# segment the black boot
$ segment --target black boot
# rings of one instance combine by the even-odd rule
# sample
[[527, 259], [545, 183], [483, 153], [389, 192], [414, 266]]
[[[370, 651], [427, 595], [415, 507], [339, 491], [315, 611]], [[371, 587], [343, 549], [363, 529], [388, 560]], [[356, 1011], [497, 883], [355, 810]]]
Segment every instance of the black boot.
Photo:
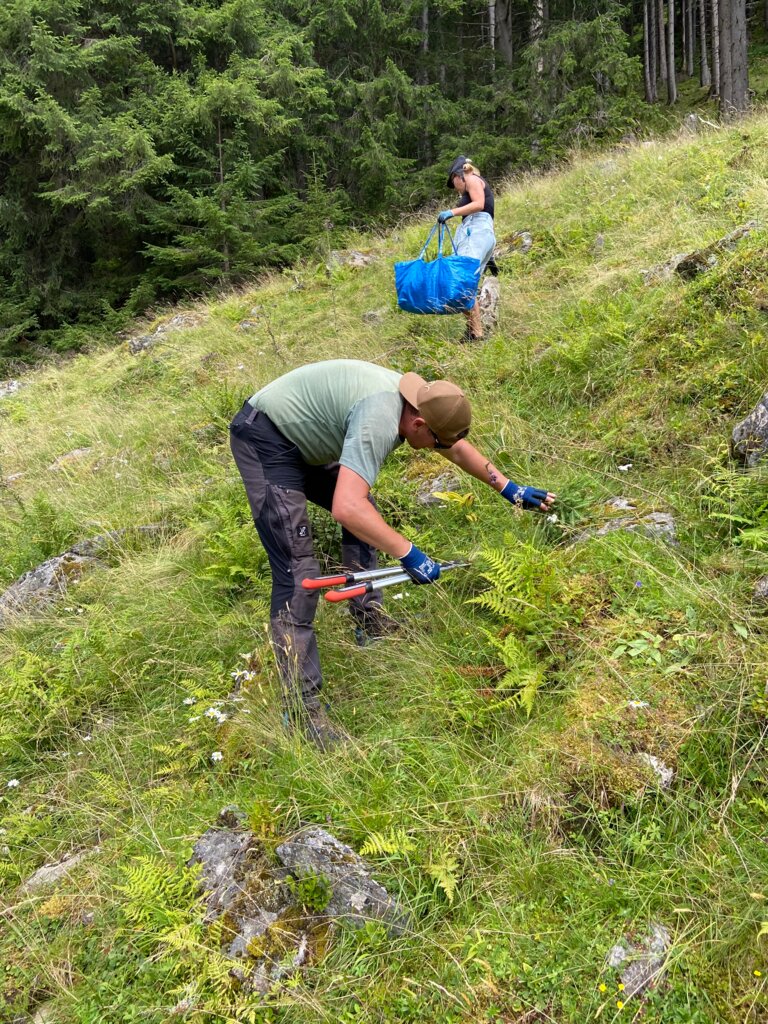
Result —
[[284, 713], [284, 724], [289, 731], [300, 731], [306, 739], [312, 743], [322, 752], [327, 752], [349, 740], [349, 736], [337, 725], [332, 722], [323, 706], [319, 704], [310, 706], [303, 706], [296, 710], [292, 709]]

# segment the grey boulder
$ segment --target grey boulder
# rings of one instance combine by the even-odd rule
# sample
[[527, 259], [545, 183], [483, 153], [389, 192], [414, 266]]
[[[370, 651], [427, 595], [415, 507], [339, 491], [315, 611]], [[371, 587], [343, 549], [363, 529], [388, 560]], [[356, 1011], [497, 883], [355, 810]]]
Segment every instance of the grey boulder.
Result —
[[334, 893], [323, 913], [338, 919], [343, 919], [355, 926], [362, 926], [368, 919], [377, 919], [387, 923], [395, 931], [402, 932], [407, 924], [404, 915], [386, 889], [370, 877], [370, 869], [363, 859], [352, 849], [321, 828], [310, 828], [277, 847], [277, 855], [283, 865], [298, 878], [310, 875], [322, 876], [330, 882]]
[[739, 459], [750, 467], [755, 467], [768, 449], [768, 390], [746, 418], [733, 429], [730, 446], [732, 457]]

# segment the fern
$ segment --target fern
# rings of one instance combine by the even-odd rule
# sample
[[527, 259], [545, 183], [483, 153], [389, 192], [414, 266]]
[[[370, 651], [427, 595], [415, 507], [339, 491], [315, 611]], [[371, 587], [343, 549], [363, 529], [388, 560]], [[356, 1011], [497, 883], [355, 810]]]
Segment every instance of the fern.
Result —
[[768, 546], [768, 503], [765, 499], [765, 471], [735, 471], [718, 456], [710, 461], [706, 474], [701, 474], [700, 490], [702, 497], [702, 505], [708, 519], [720, 527], [731, 536], [733, 544], [757, 550], [766, 550]]
[[768, 550], [768, 523], [764, 526], [747, 528], [742, 530], [737, 537], [733, 540], [734, 545], [745, 547], [753, 550], [760, 551]]
[[485, 549], [482, 554], [490, 569], [480, 575], [490, 584], [490, 589], [470, 599], [469, 603], [475, 604], [489, 611], [497, 617], [522, 629], [533, 631], [545, 626], [553, 611], [553, 601], [560, 591], [560, 585], [553, 566], [546, 553], [539, 550], [529, 544], [520, 544], [514, 549]]
[[114, 807], [121, 806], [125, 801], [125, 793], [123, 789], [117, 781], [106, 773], [93, 769], [89, 772], [91, 778], [98, 788], [99, 798], [108, 805]]
[[538, 668], [528, 669], [521, 680], [520, 674], [516, 676], [516, 683], [520, 688], [517, 694], [517, 700], [521, 708], [526, 712], [526, 716], [530, 718], [538, 691], [545, 681], [545, 678], [542, 670]]
[[387, 833], [375, 832], [370, 833], [360, 849], [361, 855], [387, 856], [400, 857], [416, 849], [416, 844], [403, 829], [391, 827]]
[[125, 883], [116, 887], [124, 898], [120, 908], [127, 921], [140, 928], [153, 931], [158, 939], [166, 933], [187, 923], [193, 909], [199, 905], [201, 897], [198, 871], [185, 868], [180, 870], [158, 858], [150, 856], [141, 856], [123, 870]]
[[233, 961], [217, 951], [209, 951], [201, 966], [199, 978], [200, 983], [210, 990], [217, 1001], [222, 1001], [230, 997], [235, 986], [235, 980], [232, 975]]
[[432, 861], [426, 867], [427, 874], [432, 878], [436, 885], [444, 894], [449, 904], [453, 903], [459, 880], [460, 865], [453, 855], [445, 855], [438, 860]]
[[573, 605], [574, 593], [559, 580], [550, 556], [528, 544], [520, 544], [513, 550], [487, 549], [482, 554], [489, 567], [481, 576], [491, 584], [491, 589], [469, 600], [490, 612], [504, 623], [505, 629], [500, 633], [484, 629], [486, 636], [508, 671], [497, 686], [501, 694], [515, 693], [487, 710], [507, 706], [512, 699], [531, 717], [537, 694], [546, 679], [535, 655], [519, 634], [534, 636], [538, 642], [567, 621], [570, 615], [579, 615]]

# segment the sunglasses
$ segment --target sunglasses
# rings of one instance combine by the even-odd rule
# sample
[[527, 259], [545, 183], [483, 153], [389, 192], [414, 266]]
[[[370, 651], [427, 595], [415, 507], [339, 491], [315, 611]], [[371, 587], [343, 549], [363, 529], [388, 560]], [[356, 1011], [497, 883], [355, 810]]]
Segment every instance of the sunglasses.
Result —
[[436, 434], [430, 429], [434, 442], [434, 448], [440, 450], [446, 450], [451, 449], [456, 442], [457, 441], [466, 437], [469, 432], [469, 427], [459, 433], [455, 441], [448, 444], [442, 443]]

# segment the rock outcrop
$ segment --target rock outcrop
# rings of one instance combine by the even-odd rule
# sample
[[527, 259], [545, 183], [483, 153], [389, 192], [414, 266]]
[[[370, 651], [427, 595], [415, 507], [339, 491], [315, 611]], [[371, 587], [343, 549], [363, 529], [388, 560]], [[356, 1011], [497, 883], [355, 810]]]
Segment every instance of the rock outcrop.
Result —
[[747, 417], [733, 429], [730, 446], [732, 457], [740, 460], [750, 467], [755, 467], [768, 450], [768, 390], [760, 400]]
[[653, 539], [658, 539], [672, 545], [677, 545], [675, 520], [671, 514], [663, 512], [652, 512], [639, 517], [618, 517], [610, 520], [601, 526], [590, 527], [577, 534], [572, 540], [573, 544], [581, 543], [595, 537], [602, 537], [614, 532], [621, 531], [639, 533]]
[[735, 249], [738, 242], [753, 232], [758, 226], [758, 222], [753, 220], [737, 228], [722, 238], [699, 250], [687, 253], [678, 253], [665, 262], [641, 272], [645, 283], [649, 285], [671, 280], [674, 274], [687, 279], [692, 279], [702, 272], [716, 266], [722, 254]]
[[244, 817], [236, 808], [228, 807], [221, 812], [218, 827], [211, 828], [195, 843], [190, 865], [201, 865], [201, 881], [206, 893], [206, 921], [211, 923], [223, 917], [222, 949], [233, 962], [232, 974], [245, 990], [266, 993], [287, 974], [322, 955], [338, 921], [358, 928], [370, 920], [378, 921], [393, 931], [400, 932], [406, 927], [406, 916], [385, 889], [371, 878], [369, 866], [355, 851], [319, 827], [309, 827], [276, 846], [277, 866], [266, 856], [261, 843], [252, 831], [244, 827]]
[[204, 319], [203, 314], [195, 312], [187, 312], [174, 315], [167, 321], [158, 325], [152, 333], [133, 337], [128, 340], [128, 350], [130, 354], [135, 355], [155, 347], [169, 334], [198, 326]]

